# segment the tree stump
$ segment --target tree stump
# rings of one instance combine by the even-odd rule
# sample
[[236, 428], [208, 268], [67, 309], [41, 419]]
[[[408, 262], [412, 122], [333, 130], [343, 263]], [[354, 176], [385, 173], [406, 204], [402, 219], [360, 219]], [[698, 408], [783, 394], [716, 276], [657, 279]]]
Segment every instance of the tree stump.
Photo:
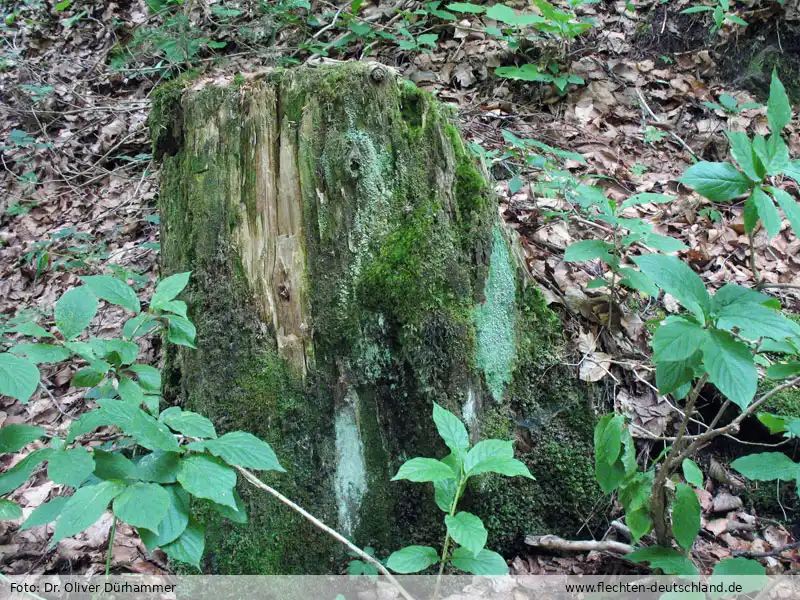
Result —
[[[575, 534], [600, 496], [593, 479], [591, 438], [594, 420], [586, 387], [563, 367], [562, 325], [528, 278], [512, 237], [499, 222], [497, 200], [459, 135], [453, 110], [377, 63], [347, 63], [340, 66], [278, 70], [242, 82], [176, 81], [157, 90], [150, 124], [156, 156], [162, 159], [160, 206], [164, 273], [192, 270], [186, 301], [197, 328], [197, 350], [168, 349], [164, 398], [210, 416], [221, 430], [245, 429], [271, 442], [287, 472], [265, 479], [362, 546], [372, 545], [380, 556], [409, 543], [440, 545], [445, 529], [430, 486], [389, 480], [408, 457], [447, 455], [431, 420], [433, 400], [463, 417], [474, 440], [486, 437], [517, 439], [516, 452], [538, 479], [534, 482], [487, 475], [468, 491], [464, 502], [488, 524], [490, 548], [508, 553], [528, 535], [542, 533]], [[246, 526], [218, 520], [203, 505], [197, 508], [209, 528], [205, 569], [222, 573], [338, 573], [345, 557], [325, 537], [268, 497], [240, 487], [251, 518]]]

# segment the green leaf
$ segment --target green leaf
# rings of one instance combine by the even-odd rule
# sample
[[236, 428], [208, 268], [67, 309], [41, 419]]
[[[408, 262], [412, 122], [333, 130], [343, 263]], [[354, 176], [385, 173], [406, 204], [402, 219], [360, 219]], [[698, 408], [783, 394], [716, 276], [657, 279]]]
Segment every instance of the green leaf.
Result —
[[787, 431], [788, 424], [794, 420], [791, 417], [781, 416], [768, 413], [757, 413], [757, 418], [763, 425], [767, 427], [771, 435], [773, 435]]
[[634, 542], [637, 542], [652, 529], [653, 525], [647, 508], [641, 508], [634, 511], [626, 512], [625, 521], [630, 531]]
[[159, 325], [158, 319], [149, 313], [140, 313], [140, 314], [126, 321], [122, 330], [122, 334], [125, 339], [130, 340], [140, 337]]
[[690, 550], [695, 540], [700, 529], [701, 521], [701, 508], [694, 490], [688, 485], [679, 482], [676, 487], [676, 498], [673, 505], [672, 516], [672, 527], [675, 538], [679, 545], [686, 550]]
[[0, 498], [0, 521], [11, 520], [16, 520], [22, 518], [23, 514], [21, 508], [14, 502], [10, 500]]
[[124, 402], [134, 407], [138, 407], [142, 405], [146, 399], [143, 391], [139, 385], [131, 379], [125, 376], [120, 376], [119, 378], [117, 392]]
[[693, 14], [703, 12], [710, 12], [714, 10], [714, 8], [710, 6], [704, 6], [696, 5], [680, 11], [680, 14]]
[[9, 453], [16, 452], [29, 443], [46, 435], [46, 431], [39, 427], [21, 424], [9, 424], [0, 428], [0, 453]]
[[725, 396], [744, 410], [749, 404], [755, 395], [758, 381], [758, 375], [751, 352], [747, 345], [734, 339], [731, 334], [716, 329], [712, 329], [703, 348], [703, 365], [709, 376], [709, 382], [713, 383]]
[[167, 316], [166, 319], [168, 323], [167, 336], [168, 340], [175, 344], [195, 348], [194, 342], [196, 335], [196, 329], [192, 322], [185, 318], [177, 316]]
[[34, 322], [25, 322], [11, 328], [10, 331], [13, 332], [18, 333], [24, 336], [35, 337], [55, 338], [55, 336]]
[[178, 561], [192, 565], [199, 569], [204, 549], [204, 539], [205, 531], [202, 525], [191, 519], [189, 524], [176, 540], [168, 544], [161, 546], [162, 550], [168, 555], [171, 560]]
[[426, 546], [409, 546], [391, 554], [387, 560], [386, 566], [394, 572], [403, 574], [416, 573], [425, 569], [439, 561], [439, 557], [437, 552], [434, 548]]
[[116, 452], [109, 452], [98, 450], [93, 451], [96, 466], [93, 474], [98, 478], [106, 480], [131, 479], [136, 479], [137, 473], [136, 465], [126, 457]]
[[469, 439], [467, 430], [463, 423], [453, 414], [434, 402], [433, 405], [433, 419], [439, 434], [452, 452], [457, 455], [463, 454], [469, 447]]
[[271, 470], [285, 472], [284, 468], [280, 465], [274, 452], [268, 444], [249, 433], [240, 431], [235, 431], [224, 435], [219, 438], [205, 442], [206, 449], [216, 456], [221, 458], [232, 465], [261, 470]]
[[97, 357], [106, 358], [117, 364], [129, 364], [136, 361], [139, 351], [139, 346], [135, 343], [119, 339], [104, 339], [92, 338], [89, 343]]
[[96, 297], [86, 285], [66, 291], [55, 304], [54, 313], [56, 324], [66, 340], [71, 340], [78, 336], [91, 322], [97, 312], [99, 303]]
[[65, 485], [76, 488], [80, 486], [95, 470], [95, 462], [92, 454], [84, 448], [80, 447], [66, 450], [55, 451], [49, 459], [48, 470], [48, 475], [54, 483]]
[[21, 531], [34, 527], [47, 524], [56, 520], [63, 510], [64, 507], [69, 500], [68, 497], [59, 496], [53, 498], [48, 502], [42, 504], [33, 511], [20, 528]]
[[784, 213], [791, 226], [794, 231], [796, 236], [800, 237], [800, 204], [787, 192], [777, 188], [771, 187], [767, 189], [773, 196]]
[[212, 502], [210, 504], [220, 515], [237, 523], [244, 524], [248, 522], [247, 512], [243, 501], [237, 491], [234, 488], [234, 500], [236, 504], [236, 510], [229, 507]]
[[14, 354], [26, 356], [32, 363], [55, 363], [60, 362], [69, 358], [70, 354], [69, 350], [63, 347], [50, 344], [37, 343], [31, 344], [19, 344], [13, 347], [9, 351]]
[[112, 304], [119, 305], [137, 314], [140, 312], [141, 308], [139, 300], [135, 292], [128, 284], [117, 278], [109, 275], [100, 275], [98, 276], [88, 276], [80, 278], [88, 287], [95, 296]]
[[769, 175], [779, 175], [790, 166], [789, 153], [788, 148], [780, 135], [774, 134], [767, 139], [762, 136], [756, 136], [753, 141], [753, 149]]
[[747, 478], [756, 481], [770, 481], [775, 480], [792, 481], [798, 476], [798, 465], [782, 452], [767, 452], [743, 456], [733, 461], [730, 466]]
[[66, 504], [56, 522], [54, 535], [51, 543], [51, 547], [63, 538], [73, 536], [94, 524], [103, 514], [111, 501], [125, 490], [125, 484], [109, 481], [105, 481], [96, 485], [82, 487], [76, 491]]
[[618, 270], [621, 276], [619, 283], [622, 285], [636, 290], [642, 293], [653, 297], [657, 297], [659, 292], [657, 286], [642, 272], [628, 267], [624, 267]]
[[698, 572], [696, 568], [688, 558], [679, 552], [671, 548], [666, 548], [658, 546], [652, 546], [639, 549], [627, 555], [626, 558], [632, 561], [642, 563], [649, 563], [650, 567], [660, 569], [667, 575], [697, 575]]
[[696, 487], [701, 488], [703, 487], [703, 476], [702, 472], [696, 463], [690, 459], [686, 458], [682, 464], [682, 469], [685, 480]]
[[477, 464], [471, 469], [467, 471], [468, 476], [473, 476], [488, 472], [491, 472], [511, 477], [516, 476], [522, 476], [532, 480], [535, 479], [525, 464], [518, 459], [506, 457], [492, 457], [484, 460]]
[[161, 305], [176, 298], [188, 283], [191, 272], [185, 272], [170, 276], [163, 280], [157, 285], [156, 290], [151, 300], [150, 305], [150, 309], [159, 309]]
[[406, 461], [400, 468], [397, 473], [392, 479], [392, 481], [405, 479], [415, 482], [434, 482], [449, 479], [455, 479], [456, 475], [450, 467], [441, 461], [435, 459], [418, 457]]
[[624, 416], [611, 413], [602, 417], [595, 428], [594, 433], [595, 459], [597, 463], [604, 463], [609, 465], [613, 465], [619, 457], [622, 447], [621, 443], [624, 426]]
[[678, 394], [678, 398], [683, 397], [679, 392], [681, 387], [691, 382], [694, 377], [693, 365], [699, 362], [699, 353], [685, 360], [670, 362], [669, 361], [659, 362], [656, 366], [656, 381], [658, 389], [661, 394]]
[[151, 552], [157, 547], [161, 547], [174, 541], [184, 532], [189, 523], [190, 495], [178, 485], [168, 485], [163, 488], [168, 494], [170, 498], [170, 505], [165, 515], [158, 526], [158, 534], [156, 535], [145, 529], [138, 531], [147, 549]]
[[14, 398], [26, 404], [38, 387], [40, 376], [39, 370], [34, 363], [26, 359], [6, 353], [0, 353], [0, 394]]
[[103, 399], [98, 401], [102, 412], [125, 433], [135, 438], [138, 444], [151, 450], [178, 451], [179, 447], [174, 435], [164, 424], [157, 421], [138, 407], [124, 401]]
[[132, 364], [126, 368], [126, 370], [135, 373], [138, 378], [140, 387], [148, 391], [159, 392], [161, 388], [161, 374], [158, 369], [149, 365], [139, 364]]
[[448, 534], [457, 543], [471, 552], [476, 557], [483, 548], [487, 541], [488, 533], [480, 518], [470, 513], [461, 511], [453, 516], [447, 515], [445, 519]]
[[754, 290], [733, 284], [726, 284], [712, 297], [712, 314], [716, 314], [726, 306], [737, 303], [750, 304], [762, 304], [772, 303], [775, 299]]
[[757, 206], [756, 208], [754, 196], [750, 195], [745, 201], [743, 214], [744, 228], [746, 233], [751, 234], [755, 229], [759, 220]]
[[236, 474], [234, 470], [215, 459], [205, 455], [191, 455], [182, 459], [180, 468], [177, 475], [177, 480], [185, 490], [199, 498], [205, 498], [221, 504], [236, 508], [233, 492], [236, 482]]
[[792, 119], [792, 110], [790, 102], [784, 86], [778, 77], [777, 70], [773, 69], [770, 88], [770, 94], [767, 107], [767, 115], [771, 130], [773, 134], [780, 134], [784, 127], [790, 123]]
[[578, 262], [596, 259], [606, 260], [614, 249], [614, 246], [601, 240], [584, 240], [572, 244], [566, 248], [564, 255], [564, 260], [568, 262]]
[[670, 236], [666, 236], [658, 234], [647, 234], [642, 239], [642, 243], [649, 247], [665, 253], [673, 253], [689, 249], [687, 248], [689, 247], [679, 240]]
[[21, 461], [13, 467], [0, 475], [0, 495], [4, 495], [14, 490], [24, 483], [33, 472], [43, 461], [47, 460], [54, 450], [49, 448], [44, 448], [33, 451], [29, 454]]
[[170, 494], [160, 485], [153, 483], [136, 483], [129, 486], [118, 496], [114, 500], [113, 506], [115, 515], [130, 525], [157, 533], [159, 525], [168, 512], [171, 502]]
[[664, 361], [679, 361], [687, 359], [700, 349], [707, 339], [707, 332], [695, 323], [679, 317], [670, 317], [665, 324], [657, 328], [652, 340], [653, 353], [653, 361], [657, 363]]
[[771, 379], [786, 379], [800, 374], [800, 361], [793, 361], [786, 363], [777, 363], [770, 366], [766, 372], [767, 377]]
[[100, 410], [93, 410], [79, 416], [76, 420], [72, 422], [66, 441], [67, 445], [73, 442], [80, 436], [95, 430], [99, 427], [104, 426], [113, 425], [112, 420], [104, 413]]
[[719, 202], [728, 202], [748, 192], [752, 184], [749, 178], [729, 163], [709, 162], [699, 162], [687, 169], [679, 181], [711, 200]]
[[486, 549], [480, 551], [477, 556], [472, 554], [469, 550], [463, 547], [455, 548], [450, 560], [453, 566], [462, 571], [476, 575], [488, 576], [503, 575], [508, 575], [508, 568], [504, 559], [500, 554]]
[[740, 302], [723, 307], [718, 313], [717, 326], [722, 329], [730, 330], [737, 328], [742, 336], [751, 340], [756, 341], [764, 337], [770, 338], [780, 341], [800, 335], [800, 325], [785, 317], [779, 312], [758, 304]]
[[435, 500], [436, 504], [443, 512], [448, 513], [451, 511], [458, 485], [455, 479], [447, 479], [434, 482]]
[[[760, 590], [767, 585], [766, 568], [757, 561], [740, 557], [724, 559], [714, 567], [712, 576], [709, 581], [710, 585], [725, 590], [731, 589], [731, 584], [738, 584], [739, 588], [736, 596], [751, 594]], [[720, 598], [726, 596], [726, 594], [711, 593], [711, 598]]]
[[750, 179], [755, 182], [762, 182], [765, 173], [764, 169], [755, 155], [750, 139], [746, 133], [725, 131], [730, 143], [730, 150], [734, 159], [741, 168]]
[[758, 214], [770, 238], [774, 237], [780, 233], [781, 225], [781, 217], [771, 197], [766, 194], [760, 187], [756, 187], [753, 191], [752, 198]]
[[453, 11], [463, 13], [479, 14], [483, 13], [487, 9], [483, 6], [470, 3], [458, 3], [451, 3], [446, 5], [446, 8]]
[[177, 481], [177, 473], [180, 467], [180, 454], [176, 452], [168, 452], [156, 451], [142, 457], [136, 464], [136, 477], [143, 481], [165, 484], [173, 483]]
[[[213, 423], [208, 419], [197, 413], [189, 411], [184, 411], [179, 407], [172, 406], [166, 409], [160, 414], [159, 419], [172, 429], [190, 437], [207, 439], [208, 438], [216, 438], [217, 436]], [[256, 438], [255, 439], [259, 442], [264, 443]]]
[[710, 297], [701, 279], [690, 267], [674, 256], [667, 256], [656, 254], [650, 254], [632, 258], [638, 267], [657, 285], [674, 297], [685, 307], [696, 315], [702, 323], [706, 318], [710, 311]]

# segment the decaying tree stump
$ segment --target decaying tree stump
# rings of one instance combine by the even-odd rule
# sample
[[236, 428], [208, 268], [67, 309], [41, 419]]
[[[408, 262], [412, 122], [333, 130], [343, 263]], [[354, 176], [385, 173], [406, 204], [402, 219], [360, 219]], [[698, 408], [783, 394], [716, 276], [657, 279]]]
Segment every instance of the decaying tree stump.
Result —
[[[270, 482], [361, 545], [376, 546], [379, 556], [409, 543], [438, 544], [445, 532], [430, 486], [389, 480], [407, 457], [446, 455], [431, 420], [432, 400], [461, 415], [475, 440], [486, 436], [517, 440], [516, 450], [538, 481], [487, 476], [467, 493], [465, 501], [490, 527], [489, 547], [508, 553], [530, 533], [574, 534], [589, 515], [598, 496], [591, 470], [592, 413], [585, 388], [562, 366], [562, 327], [535, 287], [528, 283], [511, 237], [500, 224], [496, 199], [460, 138], [453, 111], [379, 64], [350, 63], [339, 66], [277, 71], [244, 82], [175, 82], [158, 89], [150, 122], [156, 155], [163, 159], [161, 198], [164, 273], [192, 270], [188, 309], [197, 326], [197, 350], [169, 351], [165, 398], [212, 417], [220, 429], [246, 429], [271, 442], [288, 473], [267, 475]], [[221, 522], [200, 507], [210, 530], [206, 569], [226, 573], [316, 573], [341, 568], [342, 557], [326, 538], [267, 497], [242, 489], [252, 520], [246, 526]]]

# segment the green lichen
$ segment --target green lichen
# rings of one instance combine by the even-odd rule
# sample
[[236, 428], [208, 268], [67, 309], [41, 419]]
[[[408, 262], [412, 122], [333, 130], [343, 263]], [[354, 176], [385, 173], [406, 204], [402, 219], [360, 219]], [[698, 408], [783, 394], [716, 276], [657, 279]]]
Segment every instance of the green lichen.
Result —
[[511, 374], [516, 352], [515, 326], [516, 298], [516, 278], [506, 242], [499, 227], [495, 226], [493, 233], [493, 246], [488, 279], [485, 286], [486, 301], [475, 308], [475, 320], [477, 335], [476, 363], [485, 375], [487, 384], [495, 401], [500, 402], [503, 395], [504, 386], [511, 381]]

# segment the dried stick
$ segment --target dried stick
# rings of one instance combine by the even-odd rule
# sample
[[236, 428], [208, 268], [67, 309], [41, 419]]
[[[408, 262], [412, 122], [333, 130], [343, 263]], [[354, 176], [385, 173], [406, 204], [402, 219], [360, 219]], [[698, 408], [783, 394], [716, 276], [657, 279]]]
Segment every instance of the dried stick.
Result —
[[554, 535], [544, 535], [542, 536], [526, 536], [525, 540], [525, 544], [529, 546], [552, 550], [579, 552], [589, 552], [593, 551], [610, 552], [617, 554], [630, 554], [636, 549], [631, 545], [620, 542], [612, 541], [596, 541], [592, 540], [578, 541], [572, 541], [564, 539]]

